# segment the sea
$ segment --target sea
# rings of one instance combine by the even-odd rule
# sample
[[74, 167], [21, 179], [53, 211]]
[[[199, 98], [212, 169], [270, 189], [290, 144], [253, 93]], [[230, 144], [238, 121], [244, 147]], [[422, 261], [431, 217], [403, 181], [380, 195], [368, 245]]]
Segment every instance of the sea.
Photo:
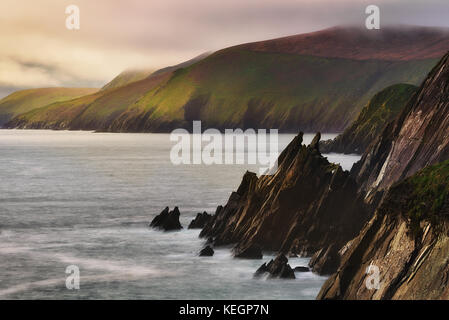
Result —
[[[273, 258], [275, 253], [266, 251], [262, 260], [233, 259], [230, 247], [217, 248], [213, 257], [198, 257], [205, 242], [199, 235], [200, 230], [188, 230], [187, 226], [198, 212], [214, 213], [217, 206], [225, 204], [232, 191], [237, 189], [246, 170], [259, 172], [256, 164], [174, 164], [170, 156], [174, 143], [169, 134], [101, 133], [81, 131], [19, 130], [0, 130], [0, 299], [314, 299], [327, 277], [308, 272], [296, 273], [295, 280], [255, 279], [252, 275], [261, 264]], [[148, 223], [167, 206], [178, 206], [181, 213], [180, 222], [185, 227], [181, 231], [163, 232], [149, 228]], [[329, 161], [340, 163], [347, 171], [359, 159], [359, 155], [328, 154]], [[293, 134], [280, 134], [278, 146], [279, 152], [294, 138]], [[291, 267], [308, 265], [308, 257], [289, 258]], [[79, 277], [79, 286], [73, 286], [74, 269]], [[304, 134], [304, 143], [310, 143], [314, 134]], [[322, 134], [322, 139], [334, 138], [336, 134]]]

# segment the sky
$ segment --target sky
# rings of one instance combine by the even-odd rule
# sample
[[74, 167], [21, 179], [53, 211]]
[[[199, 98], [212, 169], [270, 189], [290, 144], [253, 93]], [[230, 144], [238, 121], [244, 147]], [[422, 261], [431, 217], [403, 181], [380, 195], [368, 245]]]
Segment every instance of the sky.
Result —
[[[101, 87], [122, 71], [128, 69], [155, 69], [179, 63], [201, 54], [237, 44], [314, 31], [338, 25], [357, 25], [364, 26], [366, 5], [374, 4], [380, 8], [381, 27], [388, 24], [402, 24], [449, 27], [449, 0], [247, 0], [41, 0], [0, 0], [0, 97], [19, 89], [27, 88], [61, 86], [80, 87]], [[80, 30], [68, 30], [65, 23], [67, 16], [65, 10], [68, 5], [77, 5], [80, 10]]]

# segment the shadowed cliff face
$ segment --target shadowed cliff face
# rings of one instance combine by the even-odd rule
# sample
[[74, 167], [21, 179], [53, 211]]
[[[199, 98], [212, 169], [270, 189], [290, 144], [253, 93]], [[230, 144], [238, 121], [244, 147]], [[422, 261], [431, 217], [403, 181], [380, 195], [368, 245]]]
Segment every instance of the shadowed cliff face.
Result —
[[[363, 229], [360, 235], [343, 247], [341, 265], [337, 273], [327, 280], [318, 295], [318, 299], [449, 299], [449, 204], [447, 195], [449, 194], [449, 160], [425, 169], [405, 180], [392, 186], [373, 218]], [[370, 265], [378, 267], [380, 284], [377, 290], [365, 286], [368, 279], [366, 271]]]
[[382, 134], [370, 147], [359, 162], [354, 165], [351, 173], [361, 185], [362, 189], [372, 194], [374, 190], [385, 190], [395, 182], [413, 174], [422, 168], [449, 158], [449, 53], [443, 58], [431, 72], [418, 91], [395, 122], [386, 127]]
[[201, 237], [213, 237], [215, 245], [236, 244], [236, 254], [252, 247], [260, 247], [265, 250], [278, 251], [285, 253], [295, 253], [308, 256], [314, 255], [311, 265], [316, 272], [327, 274], [335, 271], [339, 261], [337, 252], [344, 243], [355, 236], [369, 217], [362, 200], [357, 198], [357, 187], [354, 180], [338, 165], [330, 163], [319, 153], [318, 146], [320, 135], [318, 134], [309, 146], [302, 145], [302, 134], [299, 134], [281, 154], [278, 160], [278, 169], [275, 174], [258, 177], [253, 173], [247, 172], [238, 190], [232, 193], [227, 204], [219, 208], [212, 219], [201, 232]]
[[[417, 93], [396, 121], [388, 126], [376, 142], [372, 144], [361, 160], [353, 168], [352, 173], [362, 185], [362, 190], [367, 192], [366, 200], [375, 203], [380, 197], [370, 197], [376, 194], [384, 194], [374, 216], [355, 239], [347, 243], [341, 250], [341, 264], [337, 272], [324, 285], [318, 297], [320, 299], [449, 299], [449, 160], [449, 53], [440, 62], [432, 71]], [[368, 288], [364, 283], [367, 279], [366, 268], [371, 265], [378, 266], [380, 274], [380, 284], [377, 290]]]

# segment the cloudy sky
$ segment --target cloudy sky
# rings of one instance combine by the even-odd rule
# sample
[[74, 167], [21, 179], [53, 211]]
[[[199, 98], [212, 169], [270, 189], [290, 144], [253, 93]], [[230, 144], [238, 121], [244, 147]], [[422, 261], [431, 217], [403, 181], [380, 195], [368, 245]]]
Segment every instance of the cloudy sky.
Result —
[[[449, 27], [449, 0], [228, 0], [34, 0], [0, 0], [0, 97], [14, 90], [33, 87], [64, 86], [100, 87], [124, 69], [135, 68], [155, 69], [187, 60], [202, 53], [241, 43], [313, 31], [341, 24], [358, 24], [363, 26], [366, 17], [364, 10], [368, 4], [377, 4], [381, 10], [381, 25], [392, 24], [408, 24]], [[68, 30], [65, 26], [65, 8], [72, 3], [80, 8], [80, 30]]]

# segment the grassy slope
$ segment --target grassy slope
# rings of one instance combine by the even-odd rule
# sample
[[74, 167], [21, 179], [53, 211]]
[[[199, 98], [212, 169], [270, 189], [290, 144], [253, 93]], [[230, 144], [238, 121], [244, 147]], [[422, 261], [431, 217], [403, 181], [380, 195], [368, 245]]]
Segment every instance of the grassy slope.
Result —
[[138, 81], [142, 80], [149, 76], [150, 76], [153, 71], [149, 70], [126, 70], [121, 73], [104, 86], [101, 90], [104, 90], [116, 88]]
[[164, 68], [154, 72], [146, 71], [124, 71], [107, 84], [99, 91], [94, 94], [88, 95], [69, 101], [64, 101], [60, 103], [53, 103], [40, 110], [33, 110], [17, 118], [8, 124], [9, 127], [40, 128], [53, 129], [79, 129], [102, 130], [107, 127], [117, 118], [135, 117], [138, 113], [142, 111], [136, 104], [144, 95], [157, 89], [166, 83], [177, 69], [183, 67], [187, 67], [209, 55], [209, 53], [205, 53], [194, 58], [177, 65]]
[[[206, 125], [219, 128], [234, 127], [276, 127], [288, 131], [312, 131], [316, 130], [329, 131], [340, 131], [352, 121], [373, 94], [394, 83], [403, 82], [418, 84], [436, 62], [435, 58], [415, 61], [386, 61], [370, 60], [364, 61], [334, 58], [313, 57], [293, 54], [258, 52], [235, 47], [220, 51], [193, 65], [170, 74], [170, 79], [166, 79], [154, 87], [149, 85], [136, 95], [136, 83], [122, 87], [120, 92], [113, 90], [103, 93], [101, 98], [96, 102], [84, 107], [83, 112], [76, 115], [76, 119], [50, 115], [45, 109], [25, 114], [14, 122], [27, 127], [54, 127], [58, 123], [68, 123], [70, 127], [81, 129], [93, 129], [123, 131], [163, 131], [174, 126], [188, 126], [191, 119], [201, 119]], [[62, 103], [57, 106], [48, 106], [53, 110], [60, 108], [67, 108], [66, 104]]]
[[413, 84], [419, 84], [430, 68], [435, 64], [436, 60], [392, 62], [378, 61], [358, 61], [343, 59], [322, 58], [289, 54], [254, 52], [245, 50], [224, 50], [188, 68], [177, 73], [163, 90], [148, 93], [141, 103], [156, 109], [150, 118], [173, 118], [184, 121], [184, 107], [187, 102], [203, 97], [204, 103], [197, 103], [195, 115], [210, 125], [217, 127], [235, 126], [252, 127], [276, 127], [296, 131], [300, 129], [304, 131], [318, 130], [335, 131], [342, 130], [358, 113], [362, 107], [374, 93], [398, 81], [406, 81]]
[[88, 129], [92, 130], [100, 128], [111, 121], [110, 119], [115, 117], [127, 110], [133, 110], [133, 103], [142, 97], [148, 91], [166, 81], [171, 75], [168, 73], [131, 83], [121, 87], [102, 90], [92, 94], [68, 101], [59, 102], [53, 103], [42, 108], [33, 110], [17, 117], [7, 124], [8, 127], [38, 128], [55, 129]]
[[[11, 126], [50, 128], [94, 129], [112, 131], [167, 131], [179, 127], [189, 127], [194, 119], [203, 120], [203, 127], [229, 128], [238, 127], [278, 128], [284, 131], [326, 131], [341, 132], [352, 122], [374, 94], [395, 83], [419, 84], [429, 71], [446, 51], [449, 44], [449, 29], [414, 27], [388, 27], [374, 33], [363, 28], [337, 27], [311, 33], [241, 45], [224, 49], [204, 58], [161, 70], [144, 79], [124, 86], [103, 91], [90, 102], [83, 98], [70, 104], [60, 103], [41, 110], [24, 114], [11, 122]], [[60, 111], [69, 107], [70, 112]]]
[[85, 88], [40, 88], [38, 89], [28, 89], [15, 92], [0, 100], [0, 126], [12, 118], [20, 114], [25, 113], [31, 110], [42, 107], [55, 102], [73, 99], [82, 96], [93, 93], [99, 89]]
[[418, 87], [407, 84], [397, 84], [386, 88], [373, 96], [369, 103], [364, 107], [356, 120], [340, 135], [333, 140], [322, 142], [321, 149], [322, 152], [357, 153], [363, 153], [370, 143], [380, 134], [387, 124], [395, 118], [405, 106], [411, 97], [416, 91]]
[[449, 193], [449, 160], [445, 161], [425, 168], [408, 178], [393, 185], [389, 191], [389, 194], [386, 202], [381, 209], [385, 211], [385, 208], [394, 209], [407, 217], [410, 224], [410, 228], [416, 236], [421, 232], [420, 223], [424, 220], [432, 222], [437, 227], [442, 216], [442, 211], [447, 204]]

